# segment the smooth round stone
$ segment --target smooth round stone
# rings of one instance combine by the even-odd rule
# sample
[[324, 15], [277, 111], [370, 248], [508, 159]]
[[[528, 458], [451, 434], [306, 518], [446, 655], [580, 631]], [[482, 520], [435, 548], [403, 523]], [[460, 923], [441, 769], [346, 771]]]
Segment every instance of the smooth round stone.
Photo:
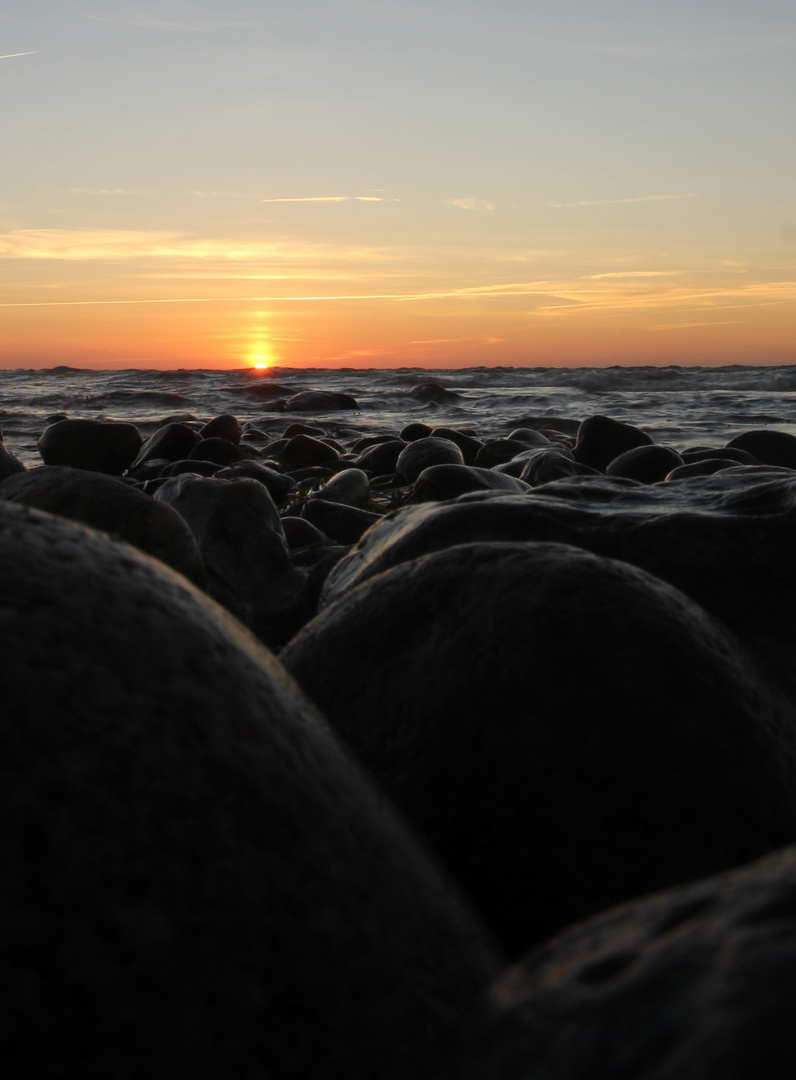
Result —
[[229, 480], [243, 478], [253, 479], [263, 484], [276, 502], [280, 502], [294, 486], [294, 479], [259, 461], [248, 460], [239, 462], [219, 470], [214, 474], [217, 479]]
[[309, 521], [304, 518], [289, 515], [281, 518], [281, 522], [288, 547], [292, 550], [298, 548], [311, 547], [329, 543], [329, 537]]
[[685, 464], [707, 460], [714, 460], [719, 459], [723, 460], [728, 464], [735, 464], [750, 465], [759, 464], [758, 460], [751, 454], [741, 449], [724, 447], [720, 448], [697, 447], [681, 451], [681, 456]]
[[406, 442], [414, 441], [421, 438], [425, 438], [430, 436], [434, 429], [430, 425], [417, 421], [410, 423], [403, 428], [400, 433], [400, 438]]
[[725, 470], [732, 464], [725, 459], [705, 457], [675, 467], [665, 478], [665, 482], [672, 483], [684, 481], [698, 477], [710, 476]]
[[171, 507], [146, 495], [117, 479], [100, 473], [55, 466], [43, 466], [9, 478], [0, 485], [0, 499], [34, 508], [100, 530], [128, 543], [171, 567], [202, 588], [206, 582], [205, 567], [198, 545], [185, 520]]
[[417, 479], [410, 502], [415, 503], [454, 498], [469, 492], [489, 490], [520, 493], [530, 490], [529, 485], [510, 475], [492, 470], [458, 464], [442, 464], [428, 467], [421, 472]]
[[59, 465], [116, 475], [121, 475], [136, 459], [142, 444], [142, 435], [135, 425], [121, 422], [84, 419], [65, 419], [47, 427], [38, 440], [38, 448], [45, 465]]
[[319, 498], [308, 501], [303, 508], [302, 517], [313, 524], [320, 530], [338, 543], [347, 544], [356, 543], [370, 527], [381, 519], [381, 515], [356, 507]]
[[362, 508], [366, 506], [369, 496], [369, 482], [367, 474], [359, 468], [347, 468], [336, 474], [318, 491], [311, 494], [310, 499], [320, 498], [327, 501]]
[[236, 445], [240, 443], [242, 436], [242, 428], [237, 418], [231, 414], [222, 414], [209, 420], [199, 431], [200, 438], [204, 440], [218, 437], [226, 440]]
[[317, 438], [325, 436], [326, 432], [324, 428], [318, 425], [300, 423], [295, 422], [288, 425], [284, 432], [284, 437], [289, 440], [297, 435], [302, 434]]
[[460, 394], [435, 380], [423, 380], [407, 392], [410, 396], [426, 403], [436, 404], [436, 405], [456, 402], [460, 400]]
[[281, 452], [281, 459], [286, 468], [293, 469], [313, 466], [335, 461], [340, 457], [338, 451], [323, 440], [304, 434], [299, 434], [290, 438]]
[[310, 616], [304, 601], [305, 575], [292, 565], [276, 507], [265, 486], [252, 479], [244, 478], [226, 481], [188, 474], [170, 478], [157, 489], [154, 498], [170, 505], [185, 519], [196, 539], [206, 567], [208, 593], [251, 629], [268, 645], [278, 647]]
[[732, 448], [744, 450], [751, 454], [762, 464], [785, 467], [791, 469], [796, 469], [796, 436], [788, 433], [769, 429], [758, 429], [745, 432], [732, 439], [726, 444], [727, 448]]
[[457, 444], [448, 439], [430, 436], [410, 443], [403, 449], [396, 462], [395, 471], [409, 482], [414, 482], [423, 471], [433, 465], [450, 464], [464, 465], [463, 453]]
[[675, 469], [683, 464], [683, 460], [677, 452], [665, 446], [655, 444], [635, 447], [617, 456], [605, 468], [606, 475], [630, 479], [649, 484], [661, 482]]
[[484, 444], [482, 440], [455, 429], [447, 427], [438, 427], [431, 430], [430, 436], [447, 439], [455, 443], [461, 449], [465, 465], [473, 465], [478, 452]]
[[194, 445], [199, 442], [201, 437], [197, 431], [186, 423], [178, 422], [174, 422], [164, 425], [155, 431], [145, 442], [133, 463], [133, 468], [155, 459], [166, 459], [172, 462], [187, 458]]
[[357, 467], [369, 473], [373, 476], [377, 476], [394, 473], [396, 469], [396, 465], [399, 457], [408, 444], [404, 439], [400, 438], [372, 445], [360, 453], [356, 459], [355, 463]]
[[611, 904], [747, 861], [796, 837], [796, 725], [793, 712], [764, 681], [734, 638], [692, 601], [657, 579], [619, 561], [599, 558], [567, 545], [539, 543], [461, 544], [379, 574], [328, 607], [299, 633], [280, 654], [284, 664], [350, 747], [449, 867], [510, 955]]
[[793, 1001], [796, 996], [796, 848], [789, 848], [741, 869], [689, 886], [643, 899], [598, 916], [543, 945], [497, 981], [490, 992], [483, 1025], [470, 1061], [462, 1073], [463, 1080], [530, 1080], [541, 1076], [562, 1080], [704, 1080], [747, 1080], [791, 1076], [796, 1052]]
[[250, 449], [223, 437], [214, 436], [212, 437], [204, 437], [192, 447], [188, 454], [188, 460], [199, 460], [215, 462], [219, 467], [225, 467], [243, 460], [250, 459], [251, 455]]
[[538, 487], [562, 479], [582, 475], [597, 475], [596, 470], [575, 461], [571, 451], [567, 448], [555, 446], [538, 452], [524, 464], [520, 477], [532, 487]]
[[89, 530], [24, 507], [0, 503], [0, 582], [3, 598], [3, 638], [0, 813], [3, 822], [0, 939], [1, 1038], [7, 1076], [90, 1078], [278, 1077], [282, 1080], [433, 1080], [456, 1077], [473, 1000], [499, 969], [480, 929], [395, 816], [273, 657], [222, 610], [165, 568]]
[[525, 427], [521, 427], [513, 430], [508, 436], [509, 440], [521, 442], [525, 444], [529, 447], [540, 447], [549, 445], [550, 440], [546, 436], [536, 429]]
[[488, 440], [477, 453], [474, 463], [479, 467], [490, 468], [509, 461], [528, 448], [526, 442], [515, 439], [508, 438]]
[[577, 441], [573, 453], [575, 461], [603, 472], [609, 463], [624, 452], [638, 446], [651, 445], [653, 441], [650, 436], [637, 427], [623, 423], [601, 415], [595, 415], [584, 420], [578, 431]]
[[182, 459], [168, 464], [160, 470], [160, 478], [164, 479], [189, 473], [197, 476], [212, 477], [225, 467], [213, 461], [209, 461], [198, 459]]

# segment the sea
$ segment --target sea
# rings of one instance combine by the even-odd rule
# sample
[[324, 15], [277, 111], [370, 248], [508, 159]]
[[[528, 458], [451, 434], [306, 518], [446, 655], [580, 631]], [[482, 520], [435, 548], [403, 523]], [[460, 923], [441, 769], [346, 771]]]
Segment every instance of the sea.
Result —
[[[507, 436], [512, 429], [547, 417], [583, 421], [596, 413], [639, 426], [656, 441], [678, 450], [691, 446], [720, 446], [747, 429], [770, 428], [796, 434], [796, 366], [732, 366], [720, 367], [679, 366], [557, 367], [476, 367], [457, 369], [335, 369], [275, 367], [267, 370], [91, 370], [60, 366], [44, 369], [0, 370], [0, 423], [6, 447], [30, 467], [41, 463], [36, 440], [53, 417], [123, 420], [137, 424], [145, 437], [168, 421], [204, 420], [228, 412], [269, 434], [281, 434], [290, 422], [322, 422], [329, 434], [395, 435], [412, 420], [471, 431], [483, 439]], [[336, 391], [354, 399], [359, 408], [312, 414], [290, 410], [290, 397], [308, 389]]]

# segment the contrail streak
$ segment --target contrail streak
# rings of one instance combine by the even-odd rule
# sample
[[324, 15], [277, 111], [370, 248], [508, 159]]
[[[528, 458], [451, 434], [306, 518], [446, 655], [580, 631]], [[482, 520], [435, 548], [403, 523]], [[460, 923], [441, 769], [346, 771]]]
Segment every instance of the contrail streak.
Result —
[[29, 51], [7, 54], [0, 55], [0, 60], [4, 59], [17, 57], [29, 55], [35, 55], [40, 53], [40, 50], [32, 50], [34, 51]]

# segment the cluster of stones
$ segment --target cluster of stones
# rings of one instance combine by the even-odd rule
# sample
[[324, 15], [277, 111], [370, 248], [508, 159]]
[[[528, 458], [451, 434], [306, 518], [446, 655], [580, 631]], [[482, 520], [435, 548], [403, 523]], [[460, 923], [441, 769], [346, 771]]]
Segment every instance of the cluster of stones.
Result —
[[[0, 934], [5, 1007], [0, 1028], [10, 1074], [53, 1077], [152, 1076], [513, 1080], [789, 1076], [794, 1053], [791, 997], [796, 985], [796, 636], [796, 437], [770, 430], [746, 432], [726, 446], [675, 451], [608, 417], [529, 419], [503, 439], [418, 424], [376, 438], [331, 421], [287, 425], [278, 437], [224, 415], [205, 423], [167, 423], [145, 441], [135, 425], [55, 417], [39, 439], [43, 466], [27, 469], [4, 447], [0, 456], [0, 570], [3, 592], [2, 857], [6, 886]], [[352, 407], [315, 396], [300, 408]]]

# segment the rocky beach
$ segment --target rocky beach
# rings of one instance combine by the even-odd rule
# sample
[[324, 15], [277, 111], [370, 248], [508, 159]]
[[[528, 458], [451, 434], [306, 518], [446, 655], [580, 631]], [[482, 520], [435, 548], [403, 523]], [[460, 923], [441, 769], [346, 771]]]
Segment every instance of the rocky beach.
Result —
[[[795, 1047], [790, 1004], [796, 985], [796, 427], [794, 369], [777, 369], [734, 391], [728, 374], [708, 419], [686, 412], [675, 429], [677, 400], [643, 414], [664, 376], [625, 374], [625, 398], [602, 372], [586, 383], [517, 384], [509, 374], [384, 374], [365, 402], [352, 375], [228, 379], [201, 403], [150, 398], [124, 415], [122, 391], [43, 392], [4, 403], [0, 470], [5, 718], [3, 987], [13, 1004], [0, 1021], [4, 1059], [12, 1077], [247, 1077], [411, 1080], [629, 1080], [790, 1075]], [[484, 402], [504, 378], [499, 404]], [[386, 398], [397, 386], [407, 407]]]

